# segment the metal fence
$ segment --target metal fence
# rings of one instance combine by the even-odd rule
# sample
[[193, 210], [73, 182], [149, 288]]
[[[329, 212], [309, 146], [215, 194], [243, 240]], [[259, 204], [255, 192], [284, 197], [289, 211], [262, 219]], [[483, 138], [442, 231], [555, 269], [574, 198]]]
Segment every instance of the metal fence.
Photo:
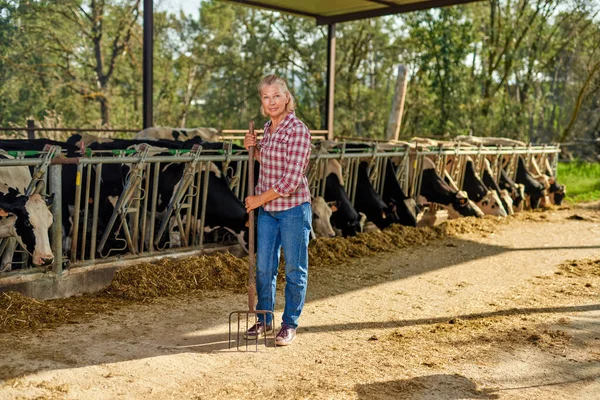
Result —
[[[50, 237], [55, 260], [52, 271], [60, 276], [64, 268], [72, 268], [125, 259], [204, 249], [206, 212], [210, 173], [217, 164], [221, 172], [226, 175], [230, 189], [242, 201], [245, 195], [248, 157], [246, 151], [227, 146], [218, 151], [208, 151], [198, 147], [188, 150], [171, 150], [158, 153], [149, 146], [140, 146], [134, 149], [105, 152], [87, 152], [80, 157], [65, 157], [57, 146], [42, 152], [27, 151], [9, 152], [15, 159], [0, 159], [0, 168], [11, 166], [26, 166], [34, 168], [32, 181], [28, 192], [54, 193], [55, 197], [51, 210], [55, 221], [51, 228]], [[555, 146], [448, 148], [409, 149], [402, 147], [382, 149], [374, 145], [358, 150], [341, 145], [334, 149], [313, 151], [307, 173], [312, 196], [323, 196], [325, 192], [325, 179], [326, 164], [331, 159], [338, 159], [343, 169], [345, 189], [351, 201], [355, 201], [359, 162], [369, 162], [369, 176], [374, 188], [379, 194], [383, 194], [387, 161], [391, 160], [397, 168], [395, 177], [407, 195], [417, 197], [420, 187], [420, 172], [424, 157], [430, 157], [436, 164], [438, 173], [443, 173], [450, 158], [454, 160], [450, 176], [461, 183], [466, 157], [472, 157], [478, 171], [482, 170], [484, 157], [490, 160], [495, 176], [503, 168], [514, 178], [518, 156], [524, 157], [528, 166], [533, 164], [550, 166], [555, 174], [560, 149]], [[102, 170], [117, 165], [129, 171], [124, 176], [122, 191], [114, 198], [112, 215], [101, 215]], [[183, 177], [175, 186], [174, 192], [164, 210], [157, 211], [159, 178], [173, 164], [183, 164]], [[64, 241], [68, 248], [63, 249], [63, 202], [71, 203], [72, 232], [64, 232], [71, 238]], [[74, 199], [63, 199], [61, 189], [64, 184], [75, 188]], [[62, 181], [64, 168], [77, 168], [72, 181]], [[27, 269], [24, 264], [21, 269], [0, 276], [36, 272], [42, 269]], [[99, 227], [100, 219], [105, 226]]]

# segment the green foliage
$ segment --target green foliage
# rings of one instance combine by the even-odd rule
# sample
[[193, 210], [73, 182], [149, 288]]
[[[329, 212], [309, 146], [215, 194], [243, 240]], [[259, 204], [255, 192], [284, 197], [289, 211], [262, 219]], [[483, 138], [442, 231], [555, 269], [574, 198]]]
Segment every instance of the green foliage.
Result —
[[580, 161], [576, 161], [568, 163], [559, 163], [558, 168], [558, 180], [561, 184], [565, 184], [567, 188], [567, 200], [575, 202], [585, 202], [589, 201], [600, 200], [600, 164]]

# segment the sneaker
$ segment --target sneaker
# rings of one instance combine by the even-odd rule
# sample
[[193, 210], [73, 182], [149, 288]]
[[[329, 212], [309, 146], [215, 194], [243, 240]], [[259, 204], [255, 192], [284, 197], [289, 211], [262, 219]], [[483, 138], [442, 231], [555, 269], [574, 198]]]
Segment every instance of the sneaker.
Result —
[[276, 336], [276, 345], [279, 346], [286, 346], [290, 344], [295, 339], [296, 335], [296, 329], [291, 327], [284, 324], [282, 324], [282, 326], [280, 330]]
[[274, 330], [273, 329], [272, 325], [267, 325], [265, 331], [265, 327], [263, 323], [259, 321], [245, 332], [244, 335], [244, 339], [249, 340], [255, 340], [258, 338], [263, 337], [266, 333], [270, 333]]

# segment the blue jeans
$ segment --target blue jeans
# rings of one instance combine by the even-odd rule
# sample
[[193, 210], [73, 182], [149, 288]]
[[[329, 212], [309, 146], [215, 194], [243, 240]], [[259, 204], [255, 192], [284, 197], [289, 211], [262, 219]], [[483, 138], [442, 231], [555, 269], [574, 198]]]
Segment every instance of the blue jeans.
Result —
[[[285, 260], [286, 285], [285, 292], [285, 306], [283, 316], [283, 323], [293, 328], [297, 328], [300, 315], [304, 306], [308, 276], [308, 245], [312, 221], [311, 207], [308, 202], [284, 211], [267, 212], [261, 206], [258, 211], [257, 258], [257, 272], [256, 279], [258, 299], [257, 310], [274, 311], [276, 288], [276, 284], [281, 248], [283, 248]], [[266, 324], [272, 325], [271, 318], [268, 314]]]

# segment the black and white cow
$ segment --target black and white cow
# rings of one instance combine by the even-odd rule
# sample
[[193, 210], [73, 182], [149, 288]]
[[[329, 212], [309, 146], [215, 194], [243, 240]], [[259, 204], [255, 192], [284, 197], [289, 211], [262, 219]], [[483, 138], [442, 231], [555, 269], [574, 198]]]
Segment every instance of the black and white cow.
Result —
[[495, 191], [489, 190], [476, 173], [473, 160], [469, 158], [466, 161], [465, 166], [463, 184], [462, 188], [467, 192], [469, 199], [474, 201], [477, 206], [482, 210], [484, 214], [505, 217], [507, 213], [502, 204], [497, 193]]
[[556, 178], [551, 177], [549, 181], [549, 186], [548, 193], [549, 191], [550, 202], [555, 205], [561, 205], [566, 195], [566, 186], [563, 184], [559, 184], [556, 180]]
[[550, 203], [557, 205], [561, 205], [566, 195], [566, 186], [557, 182], [554, 172], [549, 163], [547, 159], [545, 161], [545, 173], [549, 178], [549, 183], [548, 194], [550, 198]]
[[425, 157], [423, 161], [421, 181], [421, 185], [419, 195], [425, 198], [426, 202], [439, 204], [448, 210], [448, 218], [457, 218], [460, 216], [472, 216], [479, 217], [484, 216], [482, 212], [474, 203], [470, 201], [466, 193], [458, 190], [453, 190], [437, 173], [435, 169], [435, 164], [429, 158]]
[[[32, 179], [28, 167], [0, 167], [0, 238], [15, 239], [31, 257], [30, 260], [33, 265], [46, 267], [52, 264], [54, 260], [49, 241], [48, 230], [53, 222], [53, 217], [48, 208], [52, 204], [53, 196], [44, 199], [40, 194], [25, 195], [24, 193]], [[3, 256], [0, 271], [10, 271], [12, 267], [12, 257], [15, 248], [10, 242]], [[5, 159], [11, 158], [7, 153], [1, 152], [0, 158]]]
[[180, 141], [184, 141], [195, 137], [199, 137], [206, 141], [213, 141], [217, 139], [218, 131], [214, 128], [208, 128], [204, 127], [200, 128], [183, 128], [161, 127], [150, 127], [138, 132], [135, 136], [136, 139], [153, 140], [162, 139], [166, 139]]
[[534, 177], [527, 169], [524, 162], [523, 158], [519, 156], [518, 161], [515, 183], [523, 184], [525, 189], [525, 194], [529, 199], [530, 208], [534, 209], [539, 208], [541, 204], [541, 202], [545, 195], [545, 189], [544, 185], [534, 178]]
[[352, 204], [344, 188], [344, 182], [341, 164], [336, 160], [332, 159], [327, 162], [327, 168], [325, 174], [326, 178], [325, 195], [326, 202], [335, 202], [337, 210], [332, 213], [331, 220], [333, 227], [340, 230], [343, 236], [353, 236], [362, 231], [366, 218], [364, 214], [359, 214]]
[[395, 207], [395, 212], [399, 223], [406, 226], [417, 226], [417, 220], [418, 208], [414, 199], [406, 196], [399, 183], [396, 177], [396, 172], [395, 167], [389, 158], [386, 163], [386, 167], [383, 192], [382, 197], [383, 201], [391, 207]]
[[[62, 166], [61, 172], [63, 185], [61, 189], [62, 195], [61, 213], [62, 217], [63, 237], [63, 248], [68, 251], [69, 245], [68, 235], [72, 228], [71, 217], [71, 211], [75, 202], [76, 188], [73, 183], [77, 182], [77, 166], [73, 164], [66, 164]], [[7, 151], [22, 151], [27, 150], [44, 151], [49, 146], [59, 146], [66, 157], [81, 157], [78, 147], [68, 143], [42, 138], [38, 139], [26, 140], [22, 139], [0, 140], [0, 149]], [[80, 198], [83, 203], [89, 199], [82, 199], [85, 194], [83, 191]], [[26, 156], [26, 158], [38, 158], [37, 154], [32, 156]], [[92, 172], [92, 183], [94, 179], [94, 175]], [[33, 166], [30, 170], [32, 172]]]
[[373, 222], [379, 229], [383, 229], [394, 223], [398, 223], [398, 218], [395, 213], [395, 205], [389, 205], [385, 203], [373, 187], [369, 178], [368, 165], [367, 161], [362, 161], [359, 165], [356, 184], [355, 205], [356, 210], [365, 214], [368, 220]]
[[515, 183], [508, 175], [504, 169], [500, 169], [500, 178], [498, 183], [500, 188], [504, 190], [507, 190], [511, 198], [513, 205], [513, 211], [515, 212], [522, 211], [524, 206], [524, 199], [525, 195], [524, 190], [524, 185]]
[[505, 210], [508, 215], [514, 215], [513, 201], [509, 193], [506, 189], [501, 189], [500, 187], [494, 178], [490, 163], [486, 158], [484, 161], [484, 167], [482, 176], [482, 180], [485, 185], [490, 189], [496, 192]]

